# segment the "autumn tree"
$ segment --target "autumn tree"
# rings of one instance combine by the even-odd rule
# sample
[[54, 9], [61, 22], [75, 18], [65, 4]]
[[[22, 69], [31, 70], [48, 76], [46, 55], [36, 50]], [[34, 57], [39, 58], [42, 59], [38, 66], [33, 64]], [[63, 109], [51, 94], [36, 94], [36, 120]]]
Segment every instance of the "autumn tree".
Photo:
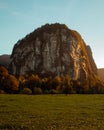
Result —
[[68, 94], [74, 93], [74, 92], [73, 88], [72, 83], [69, 76], [67, 75], [62, 77], [63, 87], [63, 93]]
[[42, 85], [41, 83], [41, 87], [43, 91], [44, 92], [45, 92], [49, 89], [47, 88], [48, 84], [48, 78], [42, 78], [41, 81]]
[[8, 71], [4, 66], [0, 66], [0, 77], [4, 77], [8, 75]]
[[34, 87], [41, 87], [41, 80], [38, 75], [36, 75], [32, 74], [28, 79], [27, 81], [27, 85], [32, 91], [33, 92], [34, 91]]
[[88, 93], [89, 89], [89, 82], [87, 80], [83, 82], [84, 81], [78, 80], [74, 80], [72, 81], [73, 83], [73, 88], [76, 92], [78, 94], [83, 94]]
[[18, 79], [19, 81], [19, 89], [20, 93], [24, 88], [27, 88], [27, 84], [29, 76], [27, 75], [21, 75], [21, 77], [20, 75]]
[[2, 88], [5, 92], [10, 93], [16, 93], [18, 91], [19, 87], [19, 82], [18, 81], [15, 77], [15, 76], [8, 74], [7, 77], [6, 75], [2, 81]]
[[3, 81], [8, 74], [8, 71], [4, 66], [0, 66], [0, 88], [2, 91], [3, 85], [2, 86], [3, 82]]
[[42, 81], [42, 90], [45, 91], [47, 90], [48, 91], [52, 89], [53, 79], [52, 77], [45, 77], [47, 78], [43, 78]]
[[61, 77], [57, 76], [53, 79], [52, 84], [53, 89], [59, 89], [59, 88], [61, 85]]

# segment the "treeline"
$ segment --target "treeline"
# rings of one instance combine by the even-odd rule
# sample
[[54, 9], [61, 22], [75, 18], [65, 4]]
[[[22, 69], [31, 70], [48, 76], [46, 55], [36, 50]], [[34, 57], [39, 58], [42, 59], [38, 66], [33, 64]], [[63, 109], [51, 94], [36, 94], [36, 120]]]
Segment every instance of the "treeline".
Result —
[[64, 76], [49, 77], [41, 78], [38, 75], [34, 74], [28, 75], [28, 74], [21, 76], [17, 78], [14, 76], [8, 73], [8, 71], [5, 67], [1, 66], [0, 67], [0, 92], [1, 94], [6, 93], [11, 93], [28, 94], [91, 94], [104, 93], [104, 84], [99, 81], [91, 81], [91, 82], [90, 86], [89, 83], [87, 81], [83, 83], [79, 80], [71, 80], [69, 76], [68, 75]]

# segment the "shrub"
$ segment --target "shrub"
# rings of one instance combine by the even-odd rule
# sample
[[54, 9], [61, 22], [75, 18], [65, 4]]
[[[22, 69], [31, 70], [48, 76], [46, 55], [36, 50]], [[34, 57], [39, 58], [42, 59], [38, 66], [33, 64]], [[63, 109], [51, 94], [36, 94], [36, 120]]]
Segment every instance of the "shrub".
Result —
[[53, 89], [51, 89], [50, 92], [50, 94], [58, 94], [57, 90]]
[[44, 90], [43, 94], [44, 93], [45, 94], [49, 94], [51, 92], [48, 90]]
[[3, 90], [0, 90], [0, 94], [5, 94], [7, 93]]
[[33, 93], [36, 94], [42, 94], [42, 89], [38, 87], [34, 87]]
[[72, 86], [63, 86], [62, 93], [67, 94], [65, 95], [70, 94], [75, 94], [76, 92], [73, 88]]
[[22, 89], [20, 93], [23, 94], [28, 94], [28, 95], [32, 94], [32, 90], [28, 88], [24, 88], [23, 91]]

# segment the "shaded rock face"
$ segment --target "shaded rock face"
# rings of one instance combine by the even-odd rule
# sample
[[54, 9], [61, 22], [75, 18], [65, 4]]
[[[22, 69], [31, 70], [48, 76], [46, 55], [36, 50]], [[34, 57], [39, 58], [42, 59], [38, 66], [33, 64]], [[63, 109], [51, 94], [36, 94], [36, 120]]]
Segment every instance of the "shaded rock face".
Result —
[[97, 67], [93, 58], [91, 49], [89, 45], [87, 45], [87, 48], [86, 48], [89, 59], [92, 70], [97, 74]]
[[78, 32], [68, 29], [67, 25], [61, 24], [50, 24], [52, 25], [47, 24], [47, 25], [41, 27], [36, 30], [28, 35], [26, 37], [19, 41], [15, 44], [11, 57], [11, 61], [12, 59], [10, 66], [11, 72], [16, 75], [22, 75], [28, 73], [35, 73], [41, 76], [54, 76], [59, 75], [57, 76], [65, 75], [69, 75], [71, 79], [78, 80], [78, 79], [85, 80], [90, 76], [95, 77], [93, 76], [97, 74], [97, 69], [93, 59], [91, 49], [87, 46], [86, 45]]

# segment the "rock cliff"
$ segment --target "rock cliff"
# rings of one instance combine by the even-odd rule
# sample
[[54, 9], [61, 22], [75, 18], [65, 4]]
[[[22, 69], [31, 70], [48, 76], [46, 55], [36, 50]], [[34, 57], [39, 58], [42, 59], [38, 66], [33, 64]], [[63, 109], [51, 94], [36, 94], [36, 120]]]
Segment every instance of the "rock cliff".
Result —
[[31, 33], [21, 40], [18, 41], [15, 45], [11, 56], [11, 60], [10, 69], [13, 74], [18, 75], [22, 75], [28, 73], [35, 73], [41, 76], [54, 76], [59, 75], [57, 76], [65, 75], [69, 75], [71, 79], [76, 80], [86, 80], [90, 78], [88, 77], [96, 77], [97, 71], [97, 69], [95, 63], [93, 59], [91, 50], [89, 46], [87, 46], [82, 38], [79, 33], [73, 30], [69, 29], [66, 25], [56, 23], [58, 24], [50, 24], [52, 25], [47, 24], [36, 30]]

